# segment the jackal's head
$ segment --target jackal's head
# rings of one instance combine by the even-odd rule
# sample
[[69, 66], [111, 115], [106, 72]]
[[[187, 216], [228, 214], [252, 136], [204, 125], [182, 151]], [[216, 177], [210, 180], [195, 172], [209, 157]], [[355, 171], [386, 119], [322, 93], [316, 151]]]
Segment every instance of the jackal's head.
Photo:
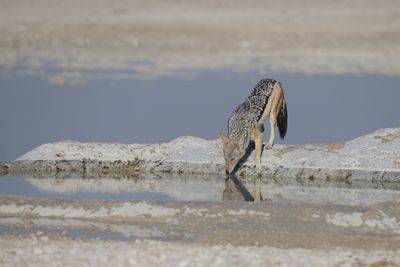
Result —
[[245, 150], [239, 141], [239, 138], [230, 138], [224, 135], [224, 133], [220, 133], [219, 136], [223, 144], [223, 149], [225, 161], [226, 162], [225, 169], [226, 175], [231, 174], [239, 160], [244, 156], [245, 152]]

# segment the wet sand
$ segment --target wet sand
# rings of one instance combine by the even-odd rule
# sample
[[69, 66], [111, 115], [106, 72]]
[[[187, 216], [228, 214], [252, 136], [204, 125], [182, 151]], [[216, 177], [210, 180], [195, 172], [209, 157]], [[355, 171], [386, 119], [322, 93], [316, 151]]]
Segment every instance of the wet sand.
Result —
[[[175, 266], [179, 264], [193, 266], [243, 266], [247, 264], [269, 266], [337, 266], [341, 264], [359, 264], [356, 266], [382, 266], [395, 266], [400, 263], [398, 242], [400, 232], [399, 203], [386, 203], [364, 207], [352, 206], [303, 204], [278, 201], [260, 203], [242, 202], [200, 203], [166, 203], [122, 201], [74, 201], [21, 197], [1, 197], [0, 202], [0, 227], [10, 227], [11, 232], [0, 235], [0, 259], [5, 265], [22, 266], [28, 263], [38, 266], [50, 266], [81, 262], [85, 265], [106, 265], [111, 263], [146, 266]], [[118, 241], [93, 239], [89, 236], [101, 237], [105, 235], [114, 236], [114, 240], [129, 240], [124, 242]], [[79, 230], [85, 238], [75, 238], [70, 235]]]
[[400, 262], [399, 251], [384, 251], [380, 250], [370, 251], [337, 248], [325, 250], [289, 249], [290, 250], [261, 246], [244, 246], [234, 247], [230, 245], [217, 245], [213, 246], [199, 245], [188, 246], [184, 244], [168, 243], [153, 241], [141, 241], [125, 243], [112, 241], [71, 239], [62, 236], [52, 237], [40, 233], [27, 236], [4, 235], [0, 239], [0, 262], [6, 266], [110, 266], [110, 264], [117, 266], [212, 266], [220, 267], [229, 266], [313, 266], [317, 267], [326, 266], [398, 266]]

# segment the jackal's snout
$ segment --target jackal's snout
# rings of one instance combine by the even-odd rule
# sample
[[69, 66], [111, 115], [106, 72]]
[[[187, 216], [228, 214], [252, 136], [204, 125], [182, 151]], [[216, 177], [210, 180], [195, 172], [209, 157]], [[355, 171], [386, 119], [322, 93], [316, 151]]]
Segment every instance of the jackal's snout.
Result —
[[222, 133], [220, 133], [220, 138], [223, 144], [223, 150], [225, 162], [225, 172], [227, 175], [232, 174], [237, 163], [241, 157], [242, 155], [240, 148], [239, 150], [239, 145], [237, 140], [235, 139], [230, 139]]
[[226, 175], [228, 175], [232, 174], [233, 171], [236, 165], [236, 162], [232, 162], [228, 159], [227, 161], [226, 159], [225, 170]]

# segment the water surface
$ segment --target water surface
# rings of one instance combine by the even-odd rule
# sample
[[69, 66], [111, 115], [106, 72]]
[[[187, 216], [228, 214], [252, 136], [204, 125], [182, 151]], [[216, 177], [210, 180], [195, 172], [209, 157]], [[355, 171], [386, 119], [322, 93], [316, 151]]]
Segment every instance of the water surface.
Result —
[[[269, 207], [275, 203], [293, 205], [302, 204], [306, 206], [320, 207], [327, 204], [332, 207], [341, 207], [345, 205], [347, 209], [384, 203], [389, 205], [400, 202], [400, 183], [355, 181], [351, 182], [315, 179], [311, 180], [307, 179], [301, 180], [293, 178], [274, 180], [243, 179], [232, 177], [228, 180], [218, 176], [175, 176], [170, 174], [160, 175], [147, 175], [135, 178], [123, 178], [101, 177], [83, 178], [72, 175], [68, 177], [36, 176], [19, 177], [13, 176], [0, 176], [0, 197], [9, 196], [43, 197], [51, 200], [54, 205], [62, 205], [63, 200], [113, 200], [159, 202], [179, 202], [188, 207], [195, 202], [210, 207], [216, 206], [218, 201], [226, 201], [231, 202], [222, 209], [227, 209], [243, 201], [254, 201], [259, 191], [262, 207]], [[183, 231], [161, 220], [158, 224], [144, 224], [122, 221], [111, 222], [99, 220], [87, 220], [78, 218], [36, 217], [12, 216], [3, 213], [0, 217], [0, 234], [34, 234], [40, 238], [43, 234], [48, 235], [62, 235], [81, 238], [96, 238], [129, 241], [139, 239], [162, 240], [195, 240], [199, 232], [195, 229], [188, 231]], [[288, 212], [281, 209], [282, 213]], [[199, 216], [199, 220], [205, 219]], [[295, 227], [291, 231], [296, 232]]]
[[[293, 73], [261, 73], [250, 71], [240, 73], [228, 70], [188, 72], [184, 75], [167, 76], [154, 79], [128, 79], [120, 80], [101, 76], [80, 84], [58, 84], [50, 83], [46, 75], [28, 75], [2, 69], [0, 73], [0, 161], [11, 161], [40, 144], [62, 140], [114, 142], [132, 143], [167, 142], [179, 136], [191, 135], [214, 140], [220, 131], [226, 131], [226, 122], [234, 108], [247, 97], [259, 79], [267, 77], [281, 80], [285, 89], [289, 114], [289, 124], [288, 133], [284, 143], [289, 144], [316, 143], [329, 143], [343, 141], [370, 133], [380, 128], [399, 127], [400, 123], [400, 78], [380, 75], [309, 75]], [[282, 143], [277, 137], [277, 143]]]
[[400, 184], [393, 182], [361, 181], [328, 181], [320, 179], [311, 180], [307, 179], [300, 180], [295, 178], [279, 179], [268, 179], [258, 180], [253, 178], [243, 179], [235, 177], [228, 179], [217, 175], [199, 176], [176, 176], [169, 174], [152, 175], [148, 174], [135, 178], [109, 178], [105, 177], [99, 178], [83, 178], [71, 175], [70, 177], [32, 177], [0, 176], [0, 197], [5, 195], [52, 198], [74, 200], [90, 200], [94, 199], [103, 200], [150, 201], [178, 201], [201, 202], [230, 201], [253, 201], [258, 187], [264, 201], [289, 201], [314, 204], [367, 205], [391, 201], [400, 201]]

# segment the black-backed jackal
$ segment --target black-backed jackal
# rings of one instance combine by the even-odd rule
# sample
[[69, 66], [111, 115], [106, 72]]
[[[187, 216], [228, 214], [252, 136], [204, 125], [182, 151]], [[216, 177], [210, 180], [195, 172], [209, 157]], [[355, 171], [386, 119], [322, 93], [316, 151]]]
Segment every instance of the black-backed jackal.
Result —
[[270, 148], [274, 145], [275, 131], [275, 126], [277, 123], [281, 139], [284, 139], [287, 129], [287, 122], [288, 118], [287, 107], [282, 86], [280, 82], [272, 79], [262, 79], [256, 86], [248, 98], [240, 105], [235, 109], [228, 121], [228, 137], [221, 132], [219, 136], [223, 143], [224, 156], [226, 163], [226, 174], [231, 174], [239, 160], [245, 155], [250, 140], [255, 141], [255, 153], [256, 169], [259, 173], [261, 169], [261, 158], [263, 143], [263, 137], [264, 127], [263, 122], [270, 116], [270, 137], [266, 147]]

